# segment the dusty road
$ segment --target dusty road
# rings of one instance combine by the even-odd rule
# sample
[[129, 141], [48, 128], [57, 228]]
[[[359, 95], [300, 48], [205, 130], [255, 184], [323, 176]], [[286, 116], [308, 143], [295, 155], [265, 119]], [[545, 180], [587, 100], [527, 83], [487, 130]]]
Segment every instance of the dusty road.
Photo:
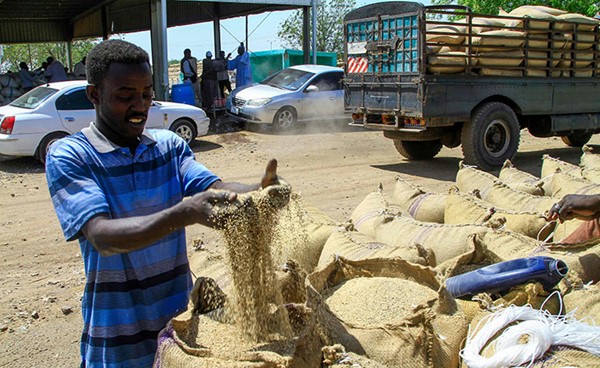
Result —
[[[0, 367], [73, 367], [79, 364], [79, 341], [81, 325], [80, 298], [84, 283], [83, 266], [78, 243], [65, 243], [49, 198], [43, 167], [32, 159], [0, 160], [0, 301]], [[401, 159], [390, 140], [385, 139], [380, 132], [337, 125], [319, 133], [307, 130], [281, 135], [257, 131], [244, 131], [200, 137], [192, 146], [199, 160], [226, 180], [250, 183], [258, 181], [269, 158], [278, 158], [279, 174], [301, 194], [305, 202], [322, 210], [338, 222], [346, 220], [356, 205], [381, 182], [388, 193], [393, 189], [394, 177], [398, 175], [411, 179], [431, 191], [445, 191], [454, 180], [462, 154], [460, 149], [443, 149], [436, 159], [428, 162], [408, 162]], [[523, 131], [520, 149], [514, 163], [520, 169], [539, 176], [543, 153], [577, 164], [581, 154], [580, 150], [567, 148], [559, 138], [537, 139]], [[192, 240], [201, 239], [207, 247], [220, 241], [219, 235], [209, 229], [199, 226], [188, 227], [188, 245], [193, 258]], [[590, 143], [599, 144], [600, 139], [597, 135]]]

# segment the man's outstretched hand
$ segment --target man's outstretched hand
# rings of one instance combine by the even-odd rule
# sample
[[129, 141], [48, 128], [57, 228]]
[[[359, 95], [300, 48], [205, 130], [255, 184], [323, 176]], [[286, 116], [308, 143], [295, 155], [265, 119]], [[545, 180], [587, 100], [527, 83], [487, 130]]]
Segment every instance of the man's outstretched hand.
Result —
[[268, 162], [265, 173], [262, 178], [261, 181], [261, 188], [265, 188], [269, 186], [274, 185], [280, 184], [279, 177], [278, 179], [277, 172], [277, 161], [276, 159], [272, 159]]

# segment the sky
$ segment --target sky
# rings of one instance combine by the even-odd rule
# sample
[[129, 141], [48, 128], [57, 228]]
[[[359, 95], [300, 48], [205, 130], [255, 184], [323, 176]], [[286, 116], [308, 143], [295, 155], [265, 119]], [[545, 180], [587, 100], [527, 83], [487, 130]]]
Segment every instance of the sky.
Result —
[[[208, 22], [192, 25], [167, 28], [168, 60], [178, 60], [182, 58], [184, 49], [190, 48], [193, 56], [202, 59], [208, 50], [214, 53], [213, 32], [213, 22]], [[253, 51], [275, 50], [282, 48], [277, 32], [280, 24], [293, 14], [294, 10], [288, 11], [267, 12], [248, 17], [248, 29], [249, 35], [248, 50]], [[231, 52], [234, 56], [240, 41], [244, 41], [246, 24], [245, 17], [221, 20], [221, 39], [222, 49], [227, 53]], [[128, 41], [136, 44], [143, 48], [150, 54], [151, 46], [150, 31], [125, 34], [123, 38]], [[356, 0], [357, 7], [376, 2], [380, 2], [383, 0]], [[429, 5], [431, 0], [420, 0], [422, 4]]]

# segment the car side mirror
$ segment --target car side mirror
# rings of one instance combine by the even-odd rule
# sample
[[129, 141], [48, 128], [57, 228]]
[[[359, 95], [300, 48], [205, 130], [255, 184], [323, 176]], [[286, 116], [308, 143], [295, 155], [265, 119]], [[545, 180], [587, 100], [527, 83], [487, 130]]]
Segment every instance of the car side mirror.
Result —
[[307, 93], [311, 93], [318, 92], [319, 90], [319, 88], [315, 85], [311, 85], [307, 87], [305, 91]]

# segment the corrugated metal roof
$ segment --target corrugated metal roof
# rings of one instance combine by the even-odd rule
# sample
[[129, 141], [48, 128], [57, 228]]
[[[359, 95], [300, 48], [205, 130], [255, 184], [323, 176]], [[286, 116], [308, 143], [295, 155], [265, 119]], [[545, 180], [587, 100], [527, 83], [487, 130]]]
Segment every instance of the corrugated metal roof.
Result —
[[[103, 36], [103, 16], [102, 11], [104, 7], [106, 25], [104, 29], [108, 34], [133, 32], [147, 30], [151, 28], [151, 0], [48, 0], [44, 1], [24, 0], [0, 0], [0, 44], [19, 43], [68, 41], [72, 39]], [[248, 3], [243, 0], [215, 1], [187, 1], [167, 0], [167, 23], [169, 27], [205, 22], [218, 18], [223, 19], [261, 13], [267, 11], [293, 9], [305, 4], [310, 4], [310, 0], [252, 0]]]

